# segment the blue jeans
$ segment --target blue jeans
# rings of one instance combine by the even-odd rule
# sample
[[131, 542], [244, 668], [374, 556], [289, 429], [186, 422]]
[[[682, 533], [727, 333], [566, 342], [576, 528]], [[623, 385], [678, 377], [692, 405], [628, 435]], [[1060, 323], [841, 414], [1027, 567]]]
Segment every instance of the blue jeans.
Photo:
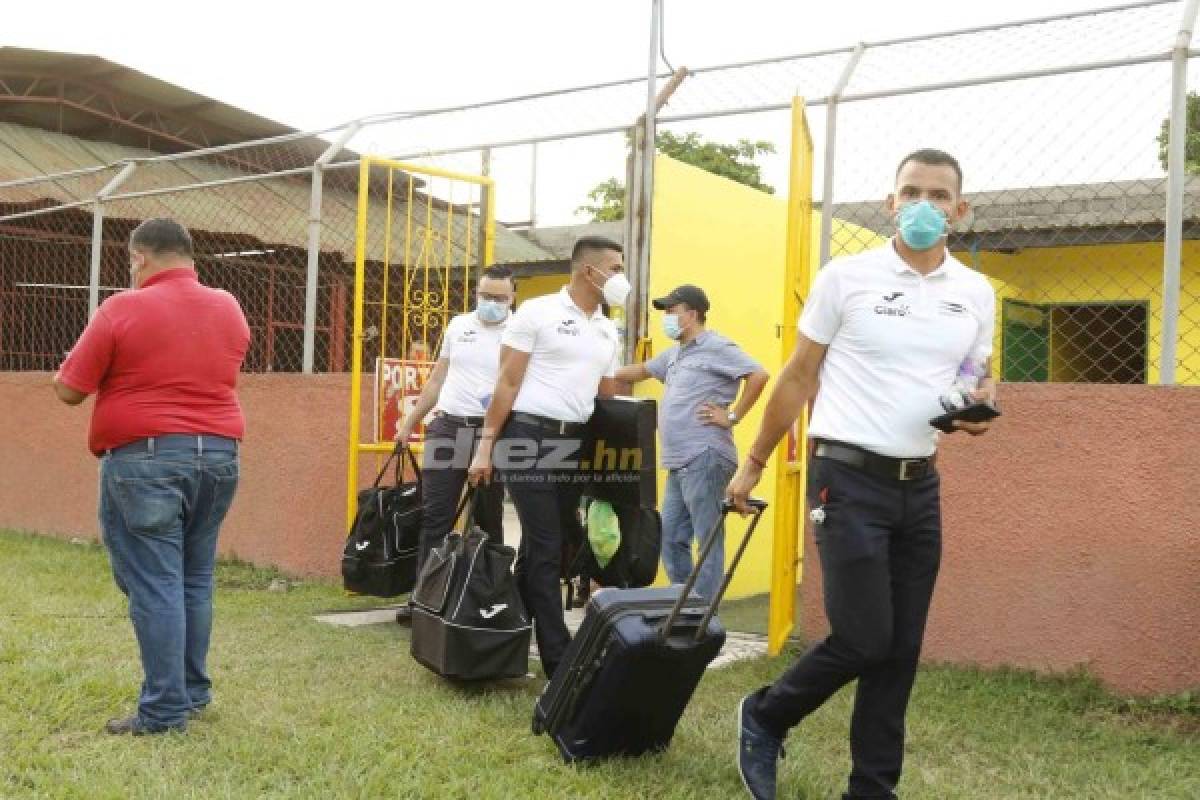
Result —
[[99, 517], [116, 584], [129, 599], [129, 612], [139, 647], [144, 677], [138, 704], [139, 722], [149, 730], [185, 727], [188, 710], [205, 706], [211, 699], [206, 663], [212, 623], [213, 574], [219, 528], [234, 498], [239, 476], [237, 442], [222, 437], [171, 435], [142, 440], [108, 452], [101, 461]]
[[663, 541], [662, 558], [669, 580], [674, 584], [684, 584], [693, 567], [693, 539], [701, 546], [719, 520], [716, 530], [717, 541], [709, 558], [703, 565], [695, 585], [695, 591], [711, 601], [720, 587], [724, 571], [724, 523], [721, 512], [721, 502], [736, 469], [736, 465], [709, 448], [683, 467], [669, 470], [662, 509]]

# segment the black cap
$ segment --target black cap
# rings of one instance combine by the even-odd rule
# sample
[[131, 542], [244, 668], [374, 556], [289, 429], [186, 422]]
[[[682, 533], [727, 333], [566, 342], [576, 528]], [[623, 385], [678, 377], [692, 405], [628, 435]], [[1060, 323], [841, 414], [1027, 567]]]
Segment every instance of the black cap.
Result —
[[665, 310], [673, 305], [681, 303], [696, 311], [707, 312], [710, 308], [710, 303], [704, 291], [695, 285], [682, 285], [672, 290], [667, 296], [652, 300], [652, 305], [659, 310]]

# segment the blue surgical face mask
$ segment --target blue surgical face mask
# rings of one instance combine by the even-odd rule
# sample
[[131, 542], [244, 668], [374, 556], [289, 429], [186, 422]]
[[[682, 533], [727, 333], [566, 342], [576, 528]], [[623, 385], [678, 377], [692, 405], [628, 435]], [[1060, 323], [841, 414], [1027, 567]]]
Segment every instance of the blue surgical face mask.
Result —
[[663, 331], [666, 336], [673, 340], [679, 339], [682, 333], [682, 329], [679, 322], [679, 318], [678, 314], [670, 313], [672, 314], [664, 314], [662, 322]]
[[943, 211], [927, 200], [906, 203], [900, 210], [896, 218], [897, 229], [903, 241], [913, 250], [922, 251], [927, 250], [935, 246], [947, 229], [947, 218]]
[[508, 316], [509, 310], [509, 306], [502, 302], [487, 300], [480, 300], [477, 305], [477, 313], [480, 319], [486, 323], [498, 323], [504, 320]]

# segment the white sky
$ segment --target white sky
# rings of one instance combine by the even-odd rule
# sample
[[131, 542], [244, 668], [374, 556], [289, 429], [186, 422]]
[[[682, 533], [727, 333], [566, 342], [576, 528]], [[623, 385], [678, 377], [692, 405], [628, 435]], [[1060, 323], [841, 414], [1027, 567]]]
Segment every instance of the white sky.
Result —
[[[353, 0], [320, 4], [216, 0], [173, 6], [161, 1], [59, 2], [6, 4], [0, 29], [0, 44], [98, 55], [214, 98], [298, 128], [316, 128], [379, 112], [442, 106], [641, 75], [647, 66], [650, 0], [508, 0], [476, 0], [370, 3]], [[869, 41], [1087, 9], [1113, 3], [1100, 0], [1008, 0], [1004, 4], [966, 0], [838, 0], [820, 4], [791, 0], [666, 0], [666, 54], [673, 64], [693, 67], [831, 48]], [[546, 148], [539, 169], [539, 219], [550, 224], [568, 222], [590, 186], [621, 169], [619, 137], [597, 142], [605, 157], [581, 156], [582, 150]], [[497, 155], [497, 178], [502, 182], [501, 220], [527, 217], [527, 155], [514, 151]], [[779, 120], [745, 117], [694, 128], [730, 140], [741, 137], [775, 139], [786, 152]], [[768, 177], [782, 184], [782, 156], [768, 164]], [[358, 138], [351, 145], [360, 150], [388, 145]]]

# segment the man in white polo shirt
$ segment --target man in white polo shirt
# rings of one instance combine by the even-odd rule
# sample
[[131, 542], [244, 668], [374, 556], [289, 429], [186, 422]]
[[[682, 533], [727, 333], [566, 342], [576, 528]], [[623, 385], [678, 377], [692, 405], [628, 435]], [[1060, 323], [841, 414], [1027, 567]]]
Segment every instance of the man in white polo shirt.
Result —
[[[418, 570], [430, 552], [440, 545], [454, 523], [454, 513], [462, 493], [468, 467], [498, 371], [501, 341], [515, 296], [515, 285], [510, 268], [494, 265], [485, 268], [476, 287], [476, 310], [453, 317], [443, 331], [440, 355], [415, 404], [399, 426], [396, 441], [407, 442], [414, 427], [433, 409], [435, 417], [426, 428], [422, 475], [422, 521], [417, 562]], [[498, 484], [479, 487], [475, 497], [474, 520], [494, 541], [503, 542], [503, 487]], [[403, 624], [411, 620], [411, 608], [405, 606], [397, 611], [397, 620]]]
[[[808, 478], [808, 501], [820, 558], [830, 635], [805, 653], [778, 681], [747, 696], [739, 707], [738, 767], [749, 793], [759, 800], [775, 797], [777, 762], [786, 733], [846, 683], [858, 679], [850, 735], [853, 766], [844, 798], [894, 798], [903, 760], [905, 717], [941, 555], [940, 479], [935, 466], [937, 434], [928, 421], [943, 412], [939, 400], [962, 371], [983, 374], [974, 397], [995, 400], [990, 371], [996, 295], [987, 279], [954, 259], [945, 246], [949, 228], [966, 214], [961, 168], [950, 154], [927, 148], [902, 159], [887, 204], [896, 221], [897, 235], [882, 247], [829, 262], [816, 277], [800, 319], [797, 346], [772, 393], [757, 437], [727, 493], [741, 511], [773, 450], [810, 399], [816, 398], [808, 434], [814, 443]], [[957, 428], [976, 435], [986, 432], [990, 423], [955, 422]]]
[[593, 413], [595, 396], [614, 394], [613, 376], [620, 349], [616, 327], [601, 311], [602, 300], [612, 306], [623, 306], [630, 288], [623, 269], [622, 249], [616, 242], [600, 237], [583, 237], [573, 246], [570, 281], [560, 292], [531, 299], [520, 306], [505, 331], [495, 391], [484, 421], [484, 434], [470, 470], [472, 483], [488, 483], [494, 467], [499, 470], [516, 507], [522, 532], [515, 573], [524, 604], [533, 619], [539, 655], [546, 677], [552, 677], [571, 638], [564, 622], [561, 586], [562, 545], [565, 535], [581, 536], [577, 512], [583, 487], [578, 466], [584, 426]]

